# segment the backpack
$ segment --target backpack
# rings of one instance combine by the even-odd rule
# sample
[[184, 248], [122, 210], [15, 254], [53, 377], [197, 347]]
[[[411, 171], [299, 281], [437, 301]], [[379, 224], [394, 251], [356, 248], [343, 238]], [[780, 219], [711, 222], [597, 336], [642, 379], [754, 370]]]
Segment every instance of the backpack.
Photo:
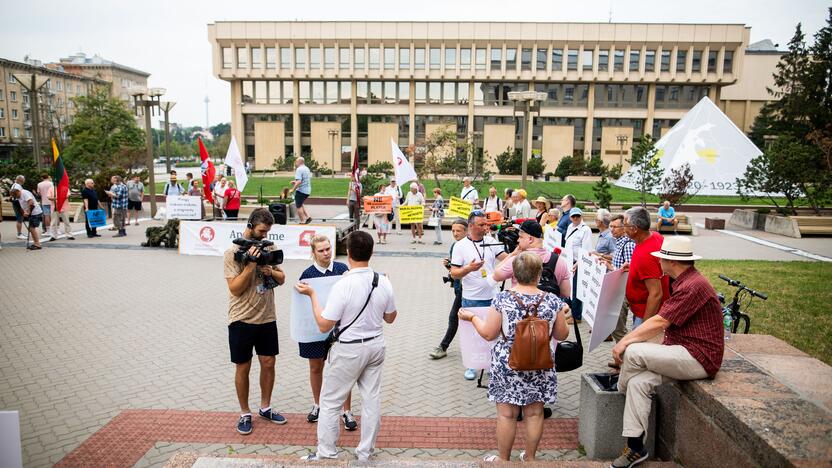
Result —
[[557, 263], [559, 259], [559, 254], [556, 252], [552, 252], [549, 260], [543, 264], [540, 280], [538, 285], [538, 289], [560, 296], [560, 288], [555, 276], [555, 271]]
[[[521, 308], [529, 313], [521, 320], [516, 323], [514, 342], [510, 350], [508, 364], [511, 369], [518, 371], [532, 371], [554, 369], [554, 362], [550, 346], [551, 336], [549, 322], [538, 317], [539, 306], [546, 296], [542, 293], [535, 303], [530, 306], [524, 304], [514, 291], [509, 291]], [[501, 329], [504, 341], [506, 339]]]

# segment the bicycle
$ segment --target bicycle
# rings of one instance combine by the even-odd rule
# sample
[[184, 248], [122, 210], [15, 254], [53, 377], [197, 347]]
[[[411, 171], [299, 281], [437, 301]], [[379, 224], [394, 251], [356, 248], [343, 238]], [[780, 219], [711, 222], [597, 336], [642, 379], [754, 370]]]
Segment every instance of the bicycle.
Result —
[[[767, 300], [768, 296], [764, 293], [749, 288], [737, 280], [732, 279], [724, 275], [718, 275], [720, 279], [727, 282], [729, 286], [737, 288], [736, 292], [731, 302], [725, 305], [725, 297], [722, 293], [718, 293], [719, 302], [724, 305], [722, 313], [731, 315], [733, 324], [732, 329], [732, 333], [737, 333], [741, 321], [744, 322], [743, 334], [747, 334], [750, 327], [750, 318], [746, 313], [742, 312], [741, 308], [748, 309], [754, 297]], [[741, 306], [743, 296], [750, 296], [744, 307]]]

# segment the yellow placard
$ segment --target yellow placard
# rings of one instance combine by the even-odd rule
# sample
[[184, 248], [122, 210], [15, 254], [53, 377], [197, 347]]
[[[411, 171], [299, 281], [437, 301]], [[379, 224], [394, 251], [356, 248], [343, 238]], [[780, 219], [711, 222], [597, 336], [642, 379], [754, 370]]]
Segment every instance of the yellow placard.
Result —
[[421, 205], [416, 205], [412, 206], [400, 206], [399, 209], [400, 220], [402, 224], [415, 223], [422, 223], [424, 220], [424, 207]]
[[392, 213], [393, 201], [391, 196], [363, 196], [364, 208], [364, 213], [371, 214], [387, 214]]
[[473, 204], [471, 201], [466, 200], [453, 196], [451, 196], [448, 210], [445, 211], [447, 217], [459, 217], [467, 219], [470, 214], [472, 210]]

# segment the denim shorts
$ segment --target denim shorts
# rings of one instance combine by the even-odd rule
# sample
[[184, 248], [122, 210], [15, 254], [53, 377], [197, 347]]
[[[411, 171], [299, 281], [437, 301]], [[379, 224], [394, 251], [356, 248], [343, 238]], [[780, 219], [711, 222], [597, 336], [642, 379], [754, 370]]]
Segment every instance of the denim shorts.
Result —
[[490, 307], [493, 299], [487, 299], [483, 300], [479, 299], [465, 299], [463, 296], [461, 303], [462, 308], [471, 307]]

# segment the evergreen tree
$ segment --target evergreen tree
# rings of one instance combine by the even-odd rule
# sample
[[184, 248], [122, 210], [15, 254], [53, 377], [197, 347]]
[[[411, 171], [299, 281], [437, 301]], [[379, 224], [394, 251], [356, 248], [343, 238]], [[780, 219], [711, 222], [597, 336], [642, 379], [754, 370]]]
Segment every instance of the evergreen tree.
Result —
[[662, 176], [664, 171], [660, 164], [660, 158], [653, 139], [648, 133], [636, 139], [636, 145], [631, 148], [632, 153], [631, 157], [628, 161], [634, 171], [634, 181], [636, 188], [640, 193], [641, 205], [646, 207], [647, 196], [655, 190], [661, 182]]

